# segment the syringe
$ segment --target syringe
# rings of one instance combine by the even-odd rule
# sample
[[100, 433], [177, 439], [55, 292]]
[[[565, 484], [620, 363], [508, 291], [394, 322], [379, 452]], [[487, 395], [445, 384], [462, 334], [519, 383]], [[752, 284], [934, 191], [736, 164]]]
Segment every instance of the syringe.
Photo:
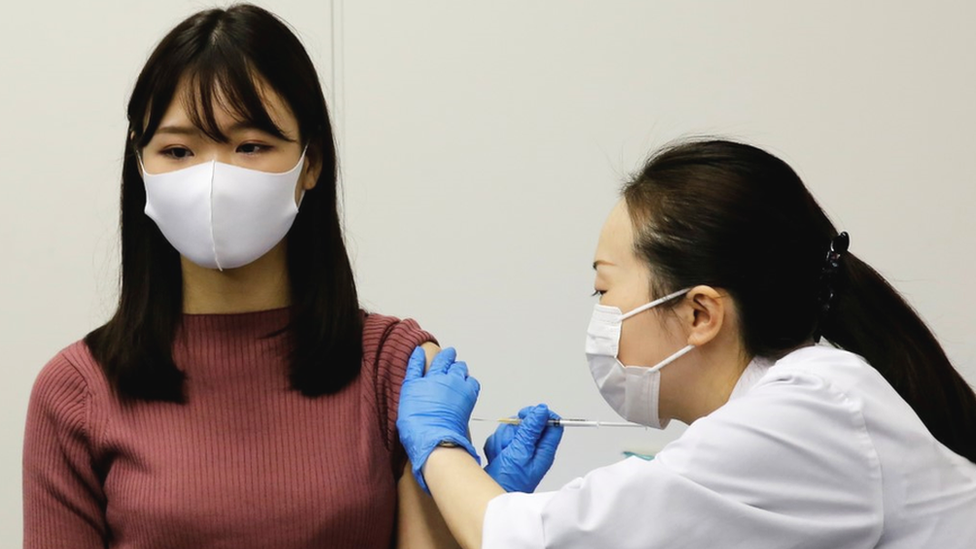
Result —
[[[648, 428], [641, 424], [626, 422], [616, 422], [600, 421], [580, 419], [563, 418], [561, 419], [552, 419], [548, 420], [548, 424], [553, 426], [574, 427], [633, 427]], [[518, 418], [502, 418], [495, 420], [483, 418], [471, 418], [472, 421], [491, 422], [495, 422], [513, 425], [519, 425], [522, 420]]]

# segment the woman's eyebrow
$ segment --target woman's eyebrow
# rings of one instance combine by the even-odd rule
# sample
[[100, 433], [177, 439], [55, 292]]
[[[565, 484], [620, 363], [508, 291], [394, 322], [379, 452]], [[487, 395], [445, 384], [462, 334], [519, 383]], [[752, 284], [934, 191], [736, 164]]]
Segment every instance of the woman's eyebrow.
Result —
[[241, 120], [232, 124], [223, 132], [227, 134], [232, 134], [247, 131], [257, 131], [272, 137], [286, 140], [287, 141], [294, 141], [286, 131], [280, 129], [281, 136], [276, 135], [267, 129], [245, 120]]
[[[161, 126], [156, 130], [155, 134], [181, 135], [198, 136], [202, 133], [200, 129], [191, 125], [186, 125], [170, 124]], [[258, 131], [273, 136], [266, 130], [248, 121], [238, 121], [225, 128], [220, 131], [225, 134], [233, 134], [248, 131]], [[284, 134], [284, 139], [291, 141], [290, 137]]]
[[155, 133], [158, 134], [191, 135], [197, 135], [201, 132], [199, 129], [193, 126], [166, 125], [158, 128]]
[[231, 133], [249, 130], [255, 130], [260, 131], [267, 132], [256, 125], [248, 121], [237, 121], [229, 126], [226, 130], [227, 133]]
[[[194, 126], [178, 125], [166, 125], [160, 126], [156, 133], [177, 134], [183, 135], [200, 133], [200, 129]], [[264, 131], [253, 123], [246, 121], [238, 121], [228, 126], [224, 131], [229, 133], [250, 130]]]

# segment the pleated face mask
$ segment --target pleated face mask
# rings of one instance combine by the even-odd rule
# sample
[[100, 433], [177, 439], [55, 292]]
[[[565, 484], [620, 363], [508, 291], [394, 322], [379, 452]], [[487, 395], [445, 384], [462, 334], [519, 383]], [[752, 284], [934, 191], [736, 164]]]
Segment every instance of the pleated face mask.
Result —
[[669, 421], [662, 422], [659, 415], [660, 385], [660, 370], [693, 349], [694, 345], [688, 345], [652, 367], [634, 366], [625, 366], [618, 359], [622, 322], [628, 318], [664, 303], [690, 291], [686, 289], [668, 295], [623, 314], [619, 308], [596, 304], [587, 332], [586, 355], [591, 373], [602, 396], [611, 407], [626, 420], [659, 429], [666, 427]]
[[183, 256], [201, 267], [221, 270], [237, 268], [249, 264], [264, 255], [283, 239], [292, 225], [298, 212], [294, 193], [304, 164], [305, 154], [304, 150], [301, 157], [291, 170], [281, 173], [269, 173], [222, 163], [215, 160], [163, 174], [150, 174], [142, 167], [147, 199], [144, 213], [154, 221], [170, 244]]

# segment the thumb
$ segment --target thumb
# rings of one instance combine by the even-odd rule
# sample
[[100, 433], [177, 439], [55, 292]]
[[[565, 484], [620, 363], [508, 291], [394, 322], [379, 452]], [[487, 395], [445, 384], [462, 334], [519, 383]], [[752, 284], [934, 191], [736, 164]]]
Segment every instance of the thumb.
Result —
[[527, 448], [533, 449], [547, 425], [549, 417], [549, 412], [548, 408], [545, 404], [541, 404], [530, 410], [522, 420], [518, 430], [515, 435], [515, 439], [512, 443], [517, 443]]
[[413, 351], [409, 358], [405, 375], [404, 382], [422, 378], [424, 374], [424, 369], [426, 365], [426, 354], [422, 348], [418, 346]]
[[564, 429], [562, 426], [548, 426], [542, 434], [538, 442], [537, 447], [538, 451], [545, 454], [554, 456], [563, 435]]

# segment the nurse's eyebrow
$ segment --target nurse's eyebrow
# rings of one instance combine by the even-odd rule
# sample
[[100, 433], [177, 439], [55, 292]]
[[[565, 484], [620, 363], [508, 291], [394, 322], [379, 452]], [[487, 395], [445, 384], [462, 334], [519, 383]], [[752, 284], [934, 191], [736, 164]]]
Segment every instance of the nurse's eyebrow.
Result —
[[598, 260], [594, 261], [592, 266], [594, 270], [596, 270], [598, 265], [602, 264], [603, 265], [613, 266], [614, 264], [611, 262], [604, 260]]

